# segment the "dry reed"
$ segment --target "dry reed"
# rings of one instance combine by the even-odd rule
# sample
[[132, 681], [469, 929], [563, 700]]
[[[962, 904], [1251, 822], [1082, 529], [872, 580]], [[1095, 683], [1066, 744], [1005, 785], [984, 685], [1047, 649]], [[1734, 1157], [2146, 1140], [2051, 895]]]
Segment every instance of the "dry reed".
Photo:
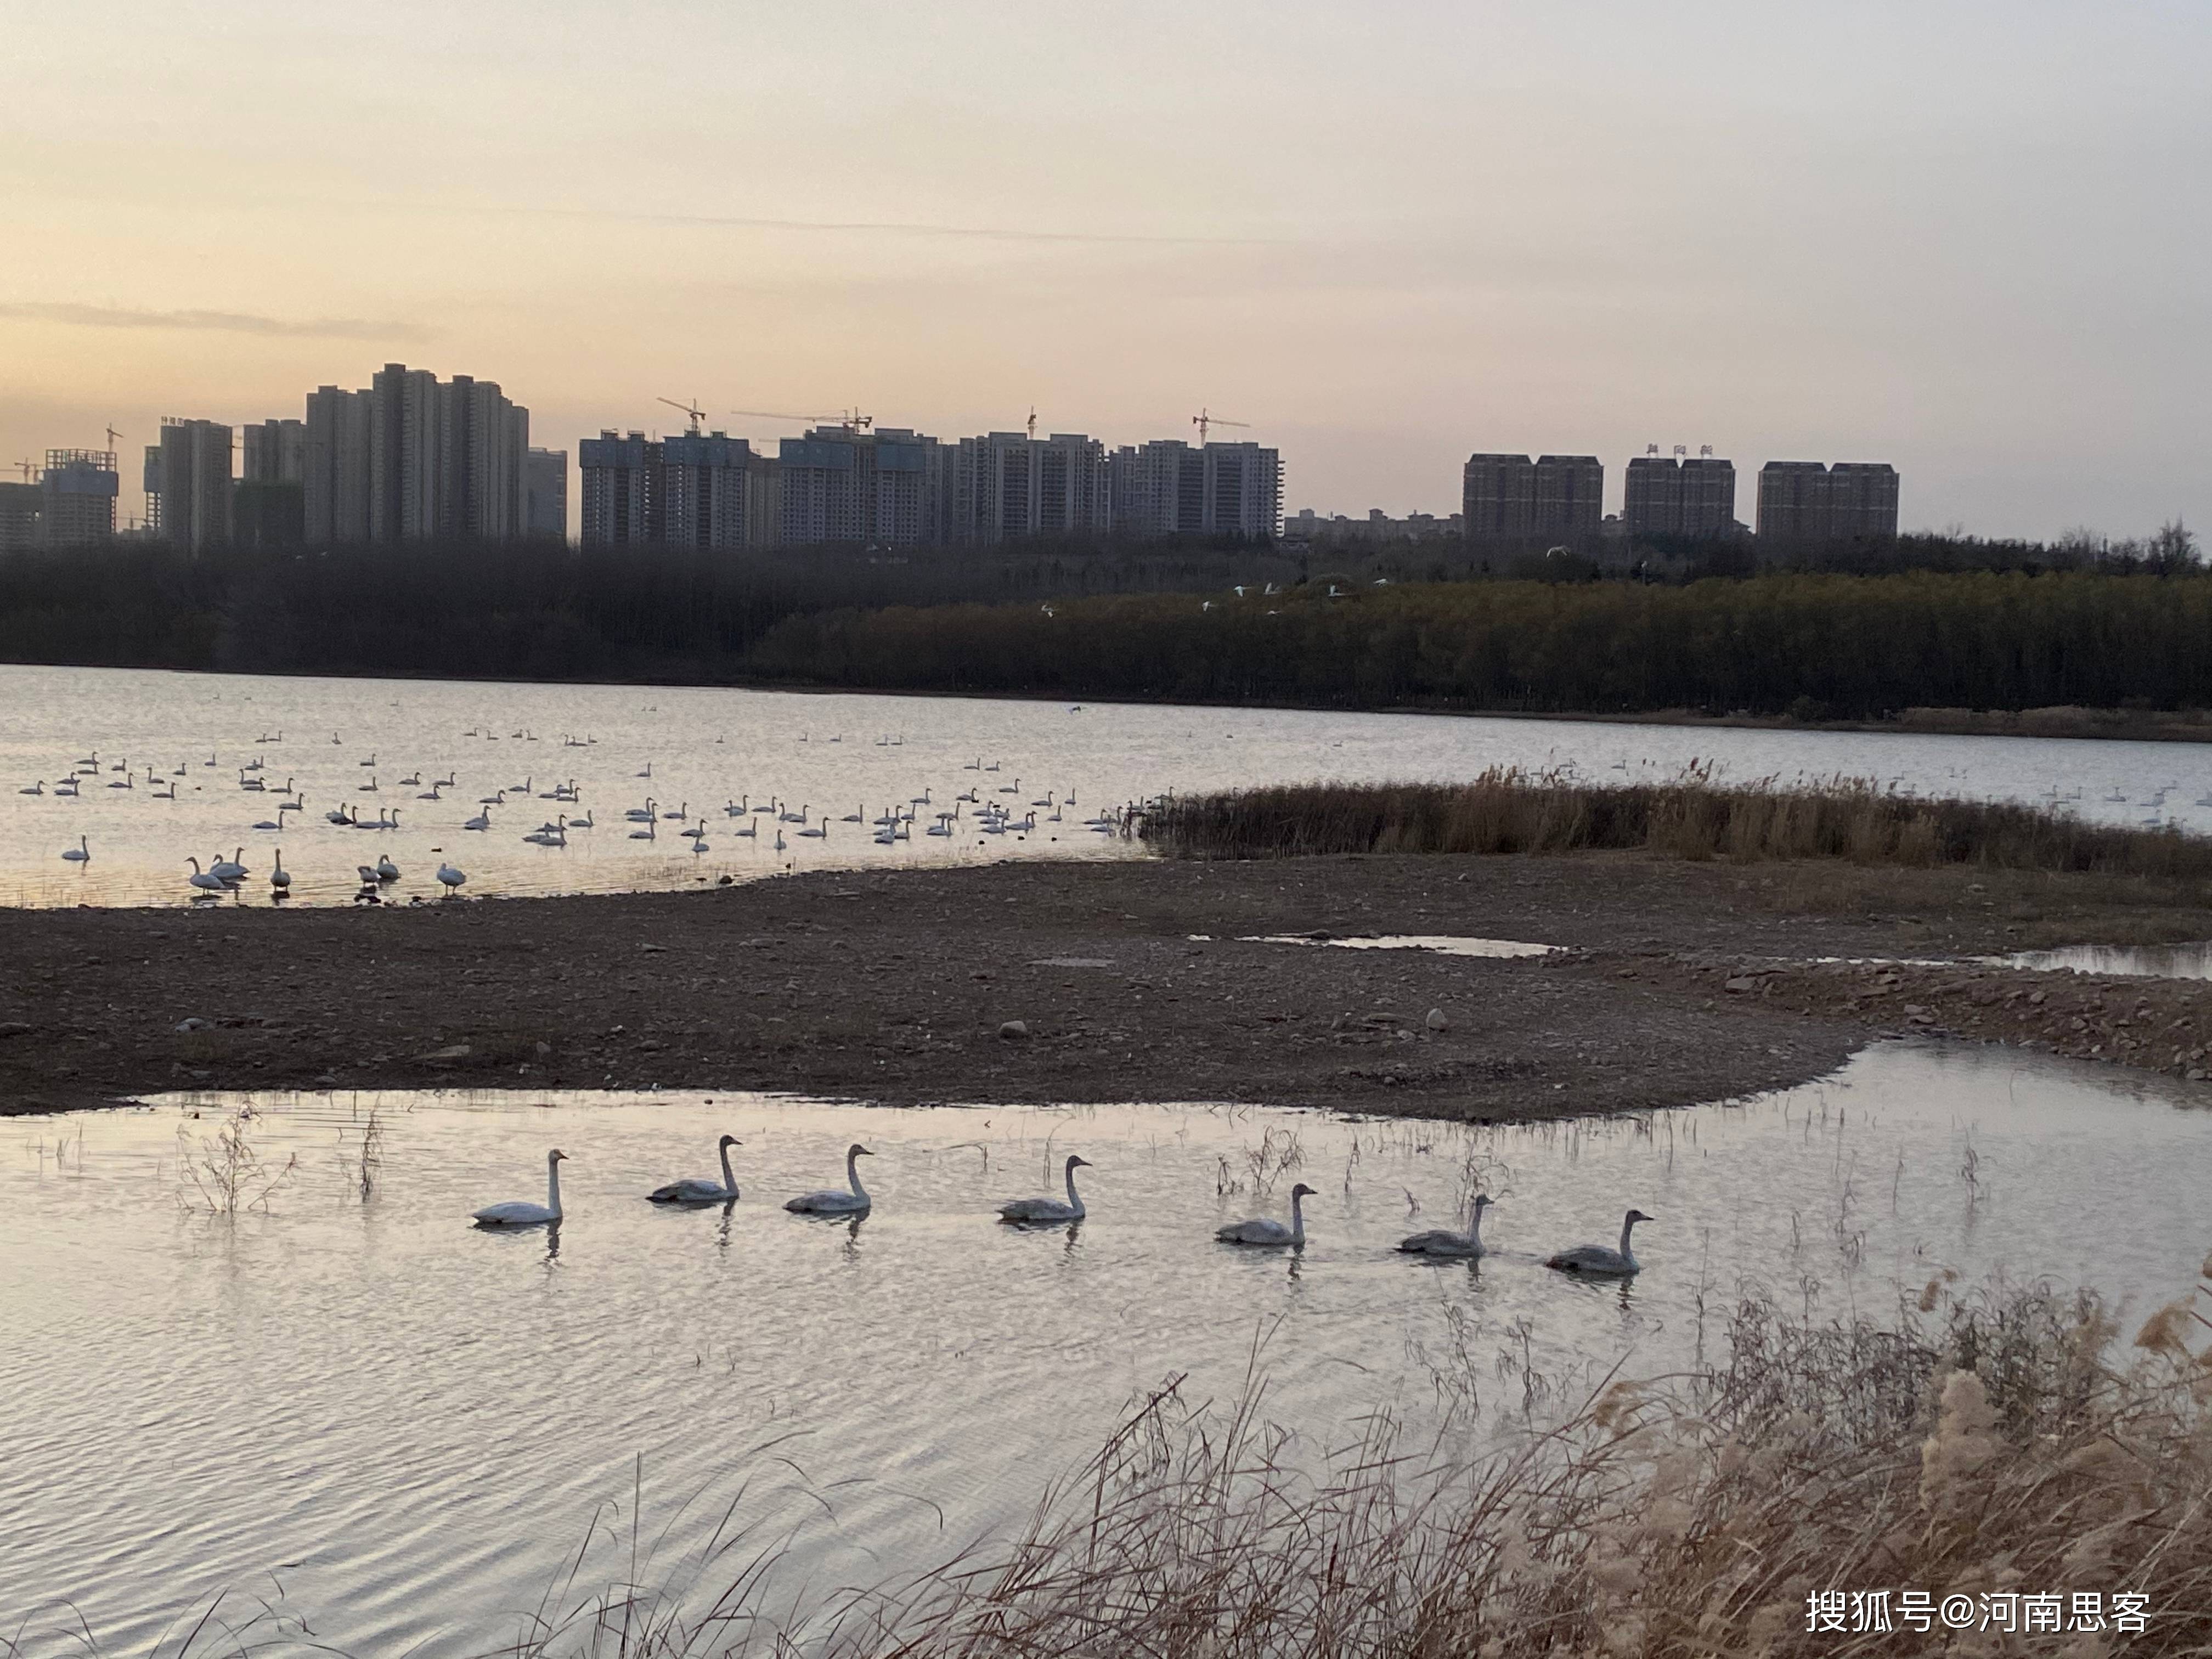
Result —
[[2173, 830], [2094, 825], [2068, 812], [2019, 804], [1920, 798], [1851, 778], [1787, 787], [1772, 780], [1722, 787], [1697, 769], [1668, 783], [1595, 785], [1559, 775], [1493, 767], [1466, 784], [1285, 785], [1167, 799], [1146, 808], [1136, 833], [1169, 856], [1214, 860], [1331, 854], [1559, 854], [1630, 848], [1691, 860], [1771, 860], [1827, 859], [1891, 866], [1973, 864], [1998, 868], [2179, 877], [2212, 876], [2212, 841]]
[[[1356, 1444], [1316, 1460], [1297, 1456], [1295, 1437], [1267, 1424], [1256, 1379], [1224, 1413], [1188, 1405], [1172, 1382], [1136, 1413], [1085, 1470], [1045, 1495], [1026, 1533], [874, 1591], [846, 1593], [812, 1619], [762, 1616], [780, 1544], [718, 1533], [709, 1559], [742, 1563], [728, 1589], [687, 1616], [681, 1596], [626, 1583], [499, 1650], [520, 1659], [705, 1659], [706, 1655], [822, 1655], [826, 1659], [1079, 1659], [1079, 1656], [1156, 1656], [1158, 1659], [1782, 1659], [2040, 1652], [2165, 1659], [2212, 1644], [2212, 1257], [2191, 1294], [2153, 1313], [2127, 1349], [2097, 1298], [2042, 1290], [1960, 1296], [1939, 1277], [1888, 1319], [1815, 1320], [1747, 1293], [1727, 1316], [1724, 1358], [1685, 1376], [1609, 1382], [1559, 1423], [1467, 1459], [1373, 1421]], [[2142, 1630], [2114, 1628], [2122, 1595], [2141, 1598]], [[220, 1650], [242, 1653], [266, 1647], [231, 1627]], [[1915, 1628], [1905, 1593], [1928, 1597], [1929, 1630]], [[1945, 1604], [1966, 1608], [1973, 1629], [1947, 1628]], [[2085, 1627], [2083, 1598], [2094, 1598], [2101, 1630]]]

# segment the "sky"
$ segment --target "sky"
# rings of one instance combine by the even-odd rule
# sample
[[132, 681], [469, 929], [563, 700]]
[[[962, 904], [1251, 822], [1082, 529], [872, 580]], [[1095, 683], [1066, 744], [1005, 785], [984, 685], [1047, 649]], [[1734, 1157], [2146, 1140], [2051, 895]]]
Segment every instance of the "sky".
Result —
[[1283, 452], [1286, 510], [1452, 512], [1470, 451], [1595, 453], [1617, 506], [1623, 463], [1652, 442], [1734, 458], [1743, 519], [1764, 459], [1890, 460], [1901, 471], [1904, 526], [2047, 538], [2077, 526], [2138, 535], [2177, 515], [2212, 527], [2206, 256], [2212, 253], [2212, 4], [2039, 0], [1621, 4], [1610, 0], [1104, 0], [863, 6], [829, 0], [330, 4], [321, 0], [104, 0], [99, 8], [8, 7], [0, 116], [0, 463], [122, 435], [126, 514], [159, 418], [296, 416], [314, 385], [362, 386], [387, 360], [494, 380], [531, 410], [533, 442], [564, 448], [605, 427], [681, 429], [666, 396], [757, 441], [795, 427], [723, 411], [865, 412], [946, 437], [1022, 425], [1126, 442], [1188, 434], [1205, 408]]

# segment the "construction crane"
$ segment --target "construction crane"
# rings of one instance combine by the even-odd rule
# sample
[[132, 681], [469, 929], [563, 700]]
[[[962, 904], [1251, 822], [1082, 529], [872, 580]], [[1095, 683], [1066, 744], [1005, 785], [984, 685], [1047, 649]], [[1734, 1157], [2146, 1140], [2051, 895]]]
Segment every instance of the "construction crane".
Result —
[[873, 416], [854, 410], [831, 415], [794, 414], [785, 412], [731, 410], [728, 413], [749, 418], [799, 422], [814, 424], [837, 424], [852, 430], [866, 430], [873, 424]]
[[124, 435], [111, 425], [105, 428], [110, 453], [118, 453], [117, 448], [118, 441]]
[[690, 422], [689, 435], [699, 435], [702, 422], [706, 417], [706, 411], [692, 404], [681, 403], [663, 397], [656, 400], [678, 409], [685, 414]]
[[1032, 442], [1035, 439], [1037, 420], [1036, 410], [1032, 404], [1026, 422], [1027, 436]]
[[1211, 416], [1210, 411], [1202, 407], [1200, 413], [1192, 417], [1193, 423], [1198, 427], [1201, 447], [1207, 441], [1210, 428], [1214, 426], [1238, 428], [1249, 428], [1249, 423]]
[[25, 459], [15, 464], [22, 472], [24, 482], [27, 483], [34, 481], [33, 474], [36, 470], [35, 463], [29, 459]]

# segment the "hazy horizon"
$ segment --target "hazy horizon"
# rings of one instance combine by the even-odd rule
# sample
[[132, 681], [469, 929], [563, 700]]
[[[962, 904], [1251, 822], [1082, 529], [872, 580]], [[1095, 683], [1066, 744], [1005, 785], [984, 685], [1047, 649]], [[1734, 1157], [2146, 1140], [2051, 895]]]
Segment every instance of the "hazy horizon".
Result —
[[125, 513], [137, 511], [137, 456], [165, 414], [243, 422], [296, 414], [315, 384], [363, 385], [386, 360], [495, 380], [532, 411], [532, 442], [565, 449], [604, 427], [681, 429], [659, 397], [700, 400], [714, 425], [759, 440], [797, 429], [723, 411], [844, 408], [951, 438], [1023, 423], [1124, 442], [1182, 435], [1205, 405], [1284, 452], [1286, 511], [1452, 513], [1469, 451], [1595, 453], [1617, 507], [1622, 465], [1650, 443], [1711, 447], [1739, 466], [1738, 517], [1752, 518], [1751, 476], [1765, 459], [1889, 460], [1901, 471], [1904, 526], [2047, 538], [2081, 524], [2120, 536], [2212, 517], [2202, 368], [2212, 338], [2196, 288], [2209, 232], [2179, 184], [2203, 171], [2212, 12], [2189, 4], [1855, 4], [1844, 15], [1725, 3], [1685, 14], [1613, 3], [1169, 6], [1148, 1], [1007, 13], [958, 0], [898, 14], [734, 3], [647, 13], [604, 4], [286, 9], [259, 0], [193, 13], [121, 0], [90, 17], [36, 10], [12, 18], [0, 218], [13, 257], [0, 280], [0, 466], [119, 431]]

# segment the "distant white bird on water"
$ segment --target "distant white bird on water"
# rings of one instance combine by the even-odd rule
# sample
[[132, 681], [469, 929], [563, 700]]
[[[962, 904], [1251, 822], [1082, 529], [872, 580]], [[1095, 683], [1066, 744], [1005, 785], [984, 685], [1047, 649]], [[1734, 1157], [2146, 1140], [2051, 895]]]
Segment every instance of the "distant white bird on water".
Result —
[[292, 881], [291, 874], [282, 866], [282, 848], [276, 848], [276, 860], [270, 875], [270, 886], [281, 896], [288, 891]]
[[88, 850], [88, 842], [86, 836], [81, 835], [79, 848], [65, 850], [60, 856], [64, 860], [76, 862], [89, 861], [91, 856]]
[[515, 1228], [556, 1223], [562, 1218], [557, 1166], [566, 1157], [557, 1147], [547, 1154], [548, 1199], [544, 1206], [518, 1200], [489, 1206], [474, 1212], [472, 1220], [480, 1227], [489, 1229]]
[[191, 865], [192, 873], [187, 879], [190, 884], [200, 891], [220, 893], [225, 890], [224, 884], [215, 875], [202, 871], [197, 858], [189, 858], [188, 862]]
[[1292, 1220], [1288, 1226], [1271, 1218], [1258, 1218], [1229, 1224], [1218, 1229], [1215, 1236], [1218, 1242], [1243, 1245], [1264, 1246], [1303, 1246], [1306, 1239], [1302, 1212], [1302, 1200], [1304, 1196], [1317, 1195], [1316, 1189], [1299, 1182], [1290, 1194]]
[[708, 1178], [685, 1178], [661, 1186], [647, 1194], [649, 1201], [664, 1204], [708, 1204], [733, 1201], [740, 1194], [731, 1169], [728, 1148], [743, 1144], [734, 1137], [725, 1133], [717, 1142], [722, 1178], [720, 1183]]
[[1639, 1210], [1632, 1209], [1626, 1213], [1618, 1250], [1600, 1245], [1584, 1244], [1553, 1255], [1546, 1261], [1546, 1267], [1585, 1275], [1623, 1277], [1637, 1273], [1641, 1267], [1630, 1246], [1633, 1225], [1654, 1219]]
[[449, 897], [468, 879], [465, 873], [449, 863], [441, 862], [436, 872], [436, 878], [447, 890]]
[[1087, 1213], [1075, 1187], [1073, 1173], [1077, 1167], [1095, 1167], [1080, 1156], [1070, 1155], [1065, 1165], [1066, 1201], [1041, 1197], [1013, 1200], [999, 1206], [998, 1214], [1002, 1223], [1030, 1224], [1081, 1221]]
[[400, 869], [388, 855], [380, 855], [375, 866], [375, 872], [380, 881], [389, 882], [399, 879], [401, 875]]
[[870, 1211], [872, 1200], [862, 1185], [857, 1172], [857, 1158], [874, 1155], [859, 1142], [849, 1146], [847, 1157], [848, 1189], [824, 1189], [803, 1194], [788, 1200], [784, 1206], [787, 1212], [817, 1214], [854, 1214]]
[[1444, 1229], [1429, 1231], [1404, 1238], [1397, 1248], [1401, 1252], [1445, 1256], [1477, 1257], [1486, 1253], [1480, 1231], [1484, 1212], [1494, 1201], [1488, 1194], [1477, 1194], [1470, 1205], [1468, 1229], [1464, 1233]]

